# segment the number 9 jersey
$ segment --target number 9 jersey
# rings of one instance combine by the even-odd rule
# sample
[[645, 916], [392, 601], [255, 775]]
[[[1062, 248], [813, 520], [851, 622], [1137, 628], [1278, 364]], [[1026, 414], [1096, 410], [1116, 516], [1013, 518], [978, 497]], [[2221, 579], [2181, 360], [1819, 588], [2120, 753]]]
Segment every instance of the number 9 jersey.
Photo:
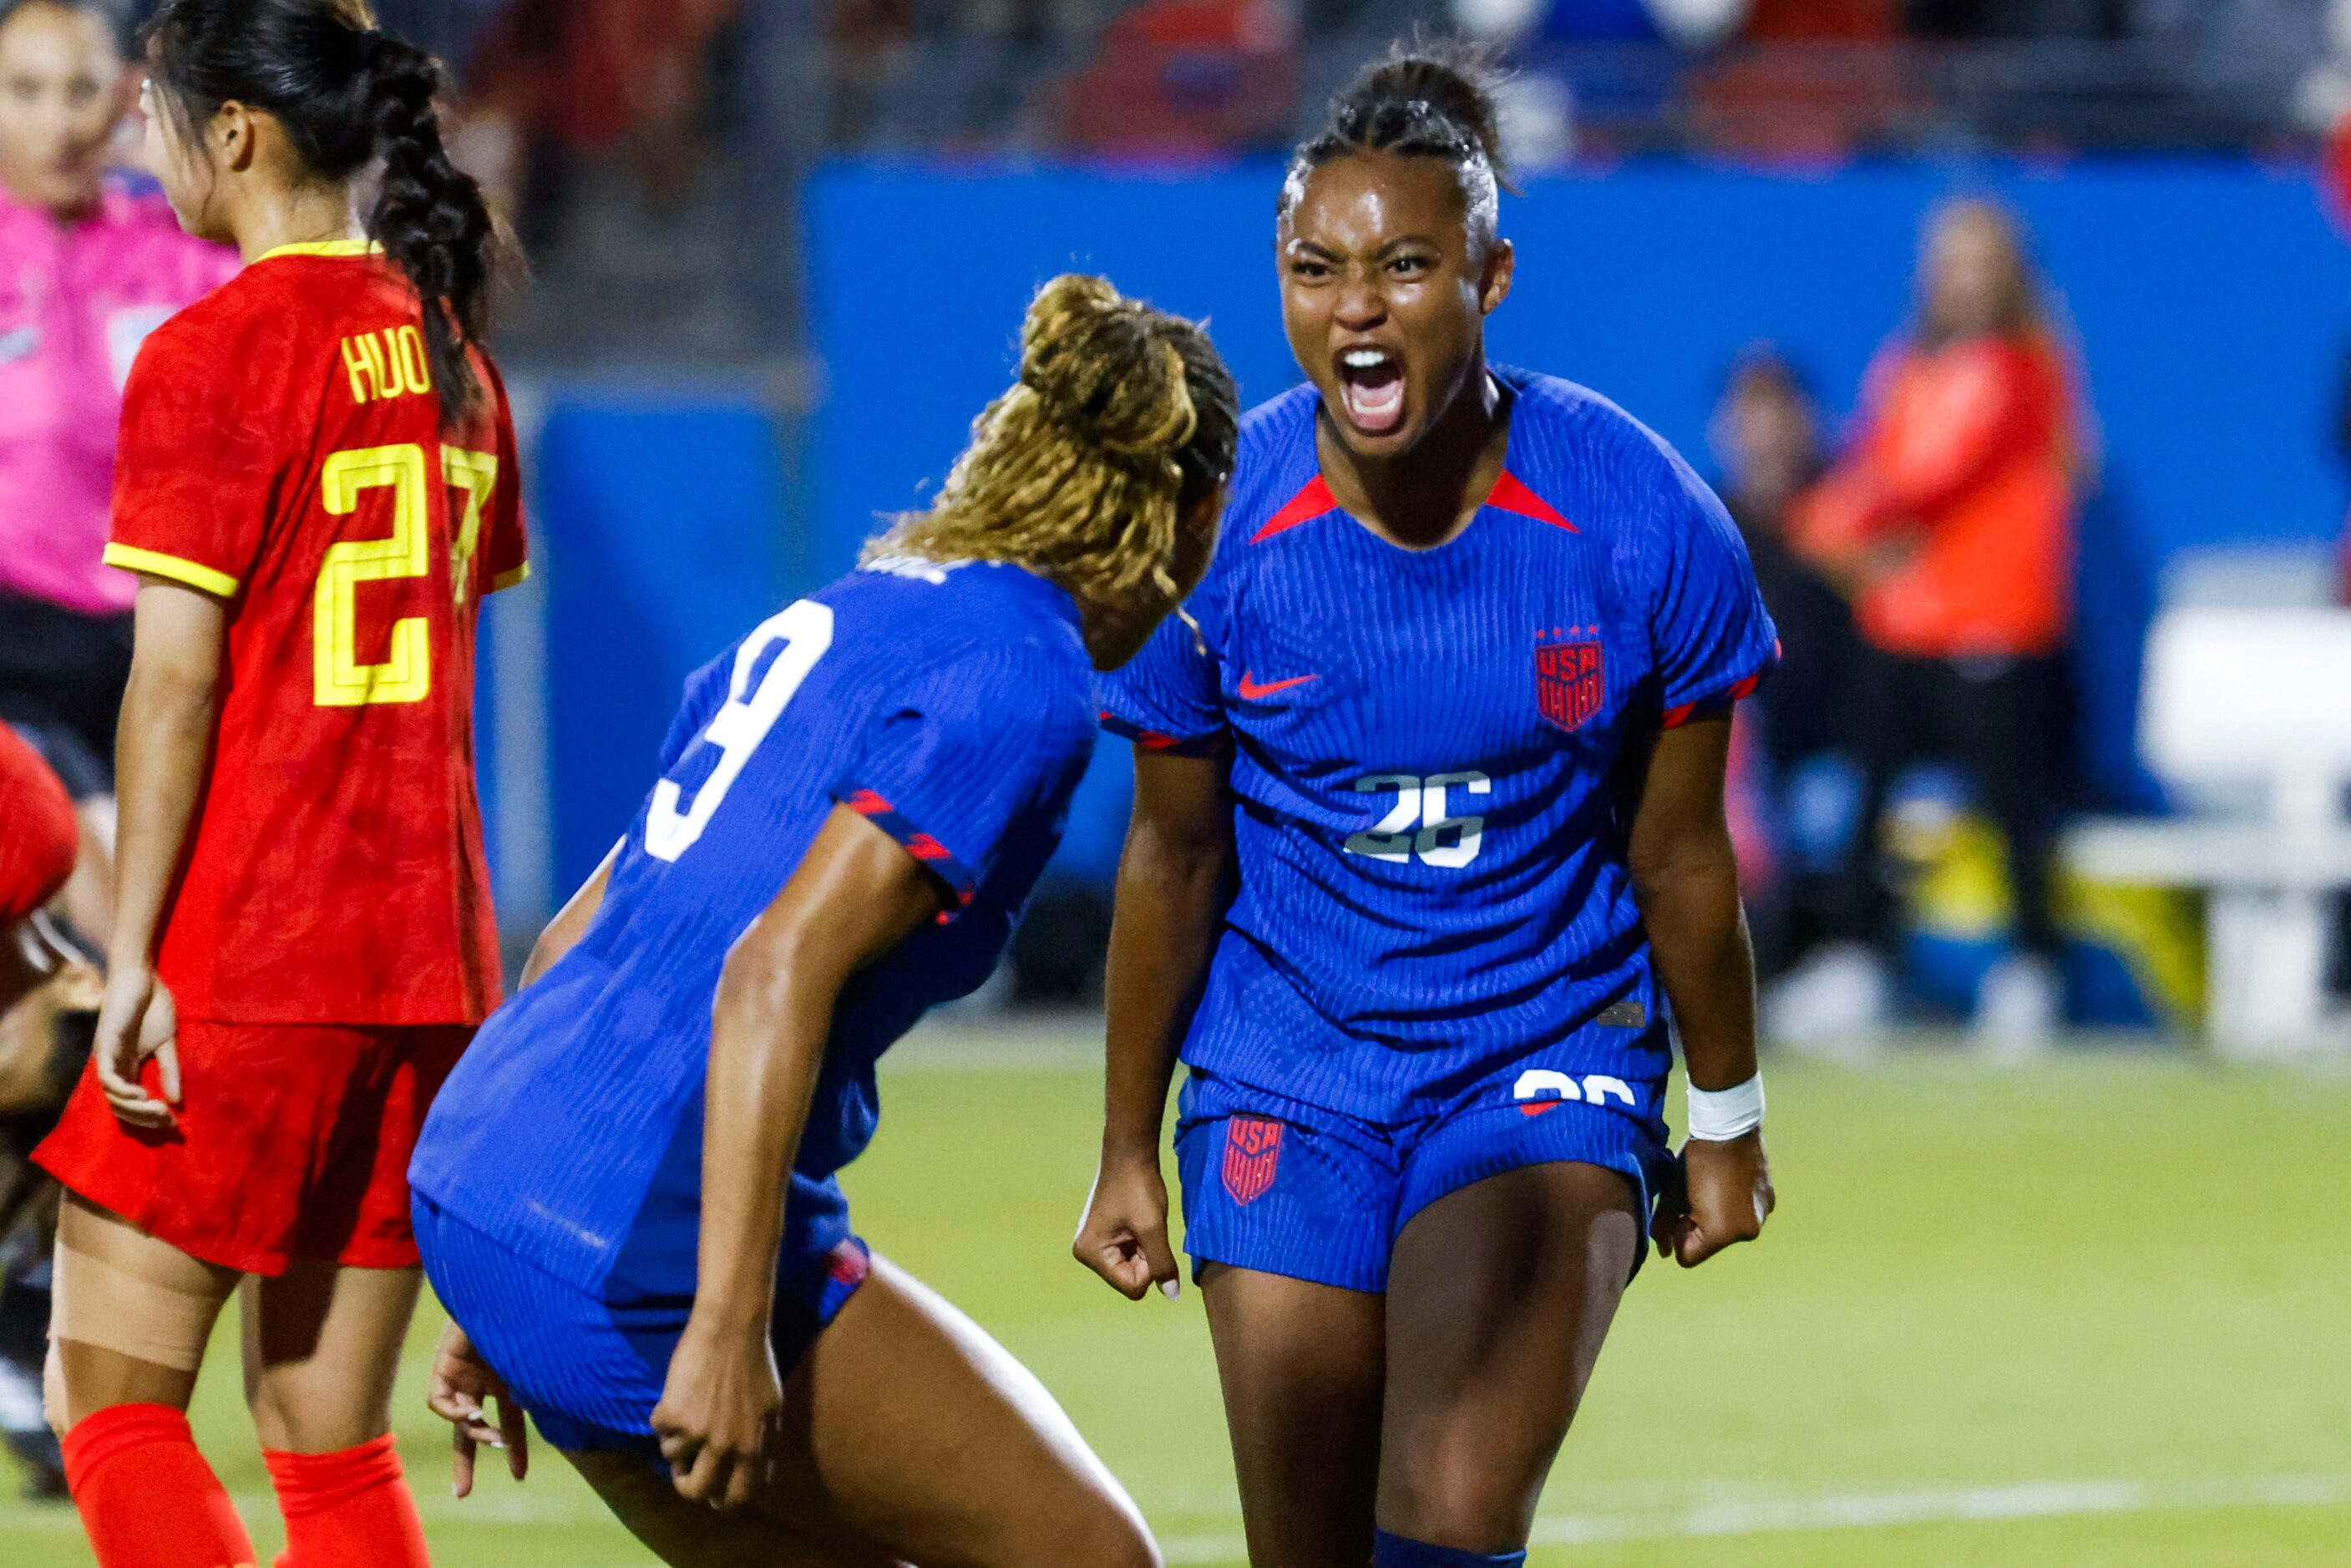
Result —
[[484, 394], [464, 423], [445, 428], [413, 292], [371, 246], [352, 241], [274, 251], [151, 337], [126, 386], [109, 564], [214, 594], [230, 605], [216, 753], [157, 963], [184, 1017], [228, 1023], [369, 1025], [476, 1024], [497, 1002], [499, 967], [473, 766], [474, 637], [483, 598], [527, 575], [515, 441], [505, 391], [486, 357], [473, 355]]

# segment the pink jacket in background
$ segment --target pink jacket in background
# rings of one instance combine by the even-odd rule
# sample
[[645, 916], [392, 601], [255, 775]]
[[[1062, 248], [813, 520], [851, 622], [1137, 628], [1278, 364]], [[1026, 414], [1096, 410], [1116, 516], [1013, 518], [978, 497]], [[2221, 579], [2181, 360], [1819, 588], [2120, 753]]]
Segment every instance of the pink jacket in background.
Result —
[[[110, 183], [99, 213], [67, 229], [0, 188], [0, 589], [92, 616], [127, 610], [135, 597], [136, 579], [100, 562], [108, 535], [115, 446], [124, 383], [141, 342], [156, 327], [232, 276], [240, 267], [236, 254], [183, 234], [161, 194], [141, 194]], [[236, 396], [233, 367], [224, 367], [222, 396]]]

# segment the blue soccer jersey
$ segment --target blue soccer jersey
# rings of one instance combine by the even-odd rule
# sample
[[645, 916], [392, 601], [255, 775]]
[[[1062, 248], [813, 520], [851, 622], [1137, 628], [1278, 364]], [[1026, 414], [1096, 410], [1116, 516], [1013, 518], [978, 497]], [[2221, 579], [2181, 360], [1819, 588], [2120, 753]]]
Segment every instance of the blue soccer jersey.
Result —
[[562, 1281], [621, 1300], [691, 1295], [695, 1279], [705, 1089], [716, 991], [729, 948], [785, 887], [836, 802], [854, 808], [888, 832], [943, 880], [959, 905], [854, 979], [841, 998], [787, 1201], [787, 1260], [836, 1249], [847, 1237], [846, 1208], [832, 1174], [863, 1149], [876, 1125], [875, 1059], [931, 1006], [975, 990], [995, 967], [1034, 880], [1052, 852], [1092, 744], [1092, 670], [1067, 592], [1014, 566], [898, 561], [854, 574], [776, 615], [693, 680], [661, 759], [662, 774], [618, 850], [602, 905], [580, 943], [486, 1025], [435, 1102], [410, 1172], [415, 1190], [438, 1209]]
[[1188, 607], [1199, 631], [1171, 620], [1134, 662], [1101, 684], [1104, 722], [1149, 747], [1187, 749], [1229, 734], [1239, 886], [1183, 1053], [1186, 1063], [1219, 1078], [1384, 1126], [1439, 1114], [1463, 1087], [1529, 1056], [1640, 1087], [1641, 1114], [1651, 1116], [1666, 1069], [1662, 1002], [1627, 872], [1624, 760], [1640, 739], [1750, 691], [1776, 658], [1776, 639], [1739, 535], [1720, 504], [1668, 445], [1604, 398], [1560, 379], [1497, 369], [1512, 400], [1505, 471], [1474, 521], [1443, 546], [1413, 552], [1386, 542], [1341, 512], [1318, 471], [1315, 390], [1302, 386], [1247, 417], [1219, 554]]

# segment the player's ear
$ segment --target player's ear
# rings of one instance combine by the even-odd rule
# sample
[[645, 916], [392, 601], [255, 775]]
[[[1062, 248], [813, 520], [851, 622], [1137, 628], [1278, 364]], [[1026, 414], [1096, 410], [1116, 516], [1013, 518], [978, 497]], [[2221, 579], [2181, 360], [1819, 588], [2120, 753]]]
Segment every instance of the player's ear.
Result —
[[1489, 244], [1481, 273], [1479, 302], [1481, 312], [1489, 315], [1501, 305], [1510, 294], [1514, 277], [1515, 263], [1514, 246], [1508, 240], [1497, 238]]
[[224, 103], [213, 118], [209, 140], [217, 168], [227, 171], [242, 173], [251, 170], [257, 154], [257, 116], [244, 104], [233, 99]]

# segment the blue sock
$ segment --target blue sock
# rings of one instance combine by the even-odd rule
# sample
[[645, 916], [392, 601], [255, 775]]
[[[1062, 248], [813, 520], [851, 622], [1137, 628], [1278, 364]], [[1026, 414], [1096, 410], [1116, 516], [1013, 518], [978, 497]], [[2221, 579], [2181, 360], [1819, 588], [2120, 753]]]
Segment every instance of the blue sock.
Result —
[[1421, 1542], [1380, 1531], [1376, 1532], [1373, 1568], [1523, 1568], [1527, 1555], [1524, 1550], [1499, 1554], [1486, 1554]]

